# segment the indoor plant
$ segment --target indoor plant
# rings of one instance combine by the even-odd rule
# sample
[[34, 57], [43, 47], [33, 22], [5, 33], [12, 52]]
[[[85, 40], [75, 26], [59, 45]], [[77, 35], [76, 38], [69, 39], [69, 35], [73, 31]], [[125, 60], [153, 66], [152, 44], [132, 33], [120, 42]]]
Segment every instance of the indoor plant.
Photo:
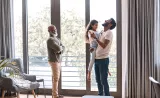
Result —
[[16, 64], [16, 62], [9, 62], [9, 60], [7, 59], [3, 59], [5, 60], [1, 60], [0, 63], [0, 72], [6, 67], [11, 69], [7, 71], [9, 74], [9, 76], [11, 76], [15, 75], [20, 74], [19, 68], [15, 66]]

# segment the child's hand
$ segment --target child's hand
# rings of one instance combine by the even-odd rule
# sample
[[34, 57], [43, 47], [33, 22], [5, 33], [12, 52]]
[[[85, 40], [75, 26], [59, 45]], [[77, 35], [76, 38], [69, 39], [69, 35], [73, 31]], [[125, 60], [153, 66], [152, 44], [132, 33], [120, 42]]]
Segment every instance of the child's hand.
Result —
[[108, 72], [109, 76], [111, 76], [111, 74], [112, 73]]
[[91, 35], [92, 38], [96, 38], [96, 36], [94, 33], [92, 34]]
[[87, 31], [90, 33], [88, 34], [93, 34], [93, 31], [91, 30]]
[[90, 70], [87, 75], [87, 80], [90, 81], [91, 81], [91, 75]]

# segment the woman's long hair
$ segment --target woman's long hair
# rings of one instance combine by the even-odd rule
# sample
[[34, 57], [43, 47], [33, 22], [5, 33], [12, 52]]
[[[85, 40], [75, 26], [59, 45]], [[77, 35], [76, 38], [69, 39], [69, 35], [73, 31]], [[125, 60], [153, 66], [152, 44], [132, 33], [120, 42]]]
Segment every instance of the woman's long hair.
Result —
[[85, 36], [86, 42], [87, 43], [89, 43], [89, 39], [88, 32], [90, 30], [92, 30], [92, 26], [98, 23], [98, 21], [96, 20], [91, 20], [89, 24], [87, 25], [86, 30]]

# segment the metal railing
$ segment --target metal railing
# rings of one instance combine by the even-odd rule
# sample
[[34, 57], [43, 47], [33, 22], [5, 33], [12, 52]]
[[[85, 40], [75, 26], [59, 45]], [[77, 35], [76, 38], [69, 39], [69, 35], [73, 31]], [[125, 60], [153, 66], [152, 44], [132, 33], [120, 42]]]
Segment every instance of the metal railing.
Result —
[[[61, 74], [62, 80], [61, 85], [62, 83], [62, 89], [86, 89], [86, 61], [85, 56], [63, 56], [61, 65], [62, 67], [62, 76]], [[45, 81], [45, 85], [47, 88], [51, 88], [52, 87], [51, 70], [47, 60], [47, 57], [45, 56], [38, 57], [36, 56], [31, 56], [33, 57], [29, 57], [29, 73], [37, 76], [37, 78], [43, 78]], [[117, 86], [116, 79], [117, 81], [116, 68], [116, 62], [113, 61], [116, 61], [111, 59], [116, 59], [115, 55], [114, 57], [113, 55], [110, 60], [110, 71], [112, 75], [111, 77], [110, 75], [108, 79], [110, 87], [112, 90], [116, 90], [116, 84]], [[97, 85], [95, 81], [95, 76], [93, 72], [92, 76], [91, 89], [93, 90], [97, 90]]]

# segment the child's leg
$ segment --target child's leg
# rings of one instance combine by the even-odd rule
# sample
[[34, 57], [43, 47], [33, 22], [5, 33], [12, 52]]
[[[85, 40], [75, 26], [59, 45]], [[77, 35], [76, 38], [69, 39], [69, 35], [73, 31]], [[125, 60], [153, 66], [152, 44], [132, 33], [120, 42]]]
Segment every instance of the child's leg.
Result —
[[91, 71], [94, 63], [95, 62], [96, 50], [95, 48], [94, 50], [91, 54], [91, 59], [89, 65], [88, 70]]

